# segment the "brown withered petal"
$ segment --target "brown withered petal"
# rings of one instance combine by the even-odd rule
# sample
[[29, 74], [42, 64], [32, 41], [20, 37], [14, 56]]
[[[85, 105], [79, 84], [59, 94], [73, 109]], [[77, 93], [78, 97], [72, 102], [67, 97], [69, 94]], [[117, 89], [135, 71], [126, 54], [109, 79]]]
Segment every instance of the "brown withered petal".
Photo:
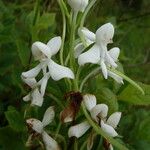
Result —
[[64, 97], [67, 101], [68, 98], [70, 101], [69, 105], [60, 113], [60, 118], [63, 123], [70, 122], [74, 120], [75, 120], [76, 115], [79, 110], [81, 103], [83, 99], [82, 94], [79, 92], [69, 92], [67, 93], [66, 93]]
[[105, 150], [109, 150], [110, 144], [105, 138], [103, 141], [103, 145], [105, 149]]
[[70, 105], [64, 109], [60, 114], [60, 118], [63, 123], [65, 123], [73, 121], [75, 116], [75, 111], [72, 105]]

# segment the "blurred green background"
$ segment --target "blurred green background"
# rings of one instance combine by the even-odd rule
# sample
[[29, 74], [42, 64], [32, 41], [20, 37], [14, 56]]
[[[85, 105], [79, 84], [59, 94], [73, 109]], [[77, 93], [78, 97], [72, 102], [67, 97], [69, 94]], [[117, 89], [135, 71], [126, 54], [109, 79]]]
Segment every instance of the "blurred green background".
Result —
[[[4, 146], [4, 143], [10, 135], [14, 135], [19, 134], [9, 129], [11, 133], [6, 134], [5, 131], [9, 121], [8, 112], [12, 105], [17, 111], [21, 111], [24, 106], [22, 99], [26, 92], [25, 91], [26, 87], [21, 80], [20, 76], [22, 72], [30, 68], [33, 64], [30, 54], [32, 43], [38, 40], [44, 42], [46, 42], [55, 35], [61, 35], [62, 31], [62, 22], [60, 10], [56, 0], [40, 0], [39, 12], [33, 11], [35, 10], [36, 0], [0, 0], [0, 128], [1, 126], [0, 135], [0, 150], [9, 150], [9, 148]], [[96, 4], [92, 9], [89, 14], [86, 21], [85, 26], [95, 32], [98, 27], [107, 22], [112, 22], [116, 29], [113, 46], [118, 46], [121, 50], [120, 61], [124, 68], [124, 72], [131, 78], [136, 81], [139, 81], [146, 84], [150, 84], [150, 0], [97, 0]], [[150, 150], [150, 109], [149, 105], [129, 105], [128, 103], [120, 102], [120, 108], [124, 115], [121, 122], [121, 127], [119, 132], [123, 137], [124, 143], [128, 145], [129, 149], [138, 150]], [[36, 12], [38, 15], [38, 20], [34, 17]], [[22, 149], [16, 148], [16, 150], [20, 150]]]

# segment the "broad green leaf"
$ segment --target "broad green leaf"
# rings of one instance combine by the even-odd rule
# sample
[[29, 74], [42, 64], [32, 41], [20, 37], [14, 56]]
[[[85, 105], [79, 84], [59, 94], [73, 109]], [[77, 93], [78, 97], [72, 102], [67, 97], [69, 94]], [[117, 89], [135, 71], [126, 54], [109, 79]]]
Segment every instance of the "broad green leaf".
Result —
[[23, 118], [20, 113], [16, 110], [14, 109], [16, 108], [11, 107], [8, 109], [9, 110], [5, 112], [6, 119], [8, 120], [10, 127], [14, 129], [16, 131], [23, 131], [25, 128], [25, 126]]
[[26, 67], [27, 65], [28, 64], [30, 51], [26, 43], [20, 40], [19, 40], [16, 42], [18, 55], [20, 59], [23, 66]]
[[0, 128], [0, 149], [3, 150], [27, 150], [27, 149], [24, 144], [22, 140], [22, 135], [20, 133], [16, 132], [11, 128], [8, 126], [6, 127]]
[[137, 91], [135, 88], [134, 89], [132, 85], [129, 85], [119, 94], [118, 99], [122, 101], [123, 101], [137, 105], [150, 105], [150, 85], [142, 84], [140, 84], [143, 89], [144, 89], [145, 93], [145, 95], [142, 95], [141, 92]]
[[139, 128], [138, 136], [142, 139], [147, 141], [150, 142], [150, 117], [147, 118], [141, 121]]

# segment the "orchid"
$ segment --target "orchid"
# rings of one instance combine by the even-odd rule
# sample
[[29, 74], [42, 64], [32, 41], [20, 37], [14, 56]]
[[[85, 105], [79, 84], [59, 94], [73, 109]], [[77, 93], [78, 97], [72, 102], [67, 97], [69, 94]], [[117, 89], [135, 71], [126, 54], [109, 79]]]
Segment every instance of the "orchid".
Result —
[[48, 134], [44, 129], [44, 127], [45, 127], [53, 121], [55, 114], [54, 109], [55, 108], [51, 106], [51, 107], [48, 108], [45, 113], [42, 121], [39, 120], [34, 118], [27, 119], [26, 122], [29, 128], [30, 128], [34, 131], [30, 137], [29, 136], [29, 140], [33, 140], [30, 138], [34, 135], [33, 134], [37, 133], [35, 134], [40, 134], [42, 136], [44, 144], [45, 144], [46, 150], [59, 150], [59, 146], [57, 142], [50, 136]]
[[[114, 137], [118, 136], [118, 134], [115, 130], [120, 120], [121, 116], [121, 112], [116, 112], [109, 116], [107, 120], [108, 108], [109, 107], [105, 104], [96, 104], [96, 98], [95, 96], [90, 94], [85, 94], [83, 100], [84, 98], [83, 102], [86, 107], [86, 109], [90, 112], [91, 116], [91, 117], [95, 122], [99, 124], [103, 131], [107, 133], [109, 136]], [[73, 137], [73, 136], [78, 138], [85, 134], [86, 131], [91, 127], [89, 123], [86, 121], [85, 121], [81, 123], [76, 125], [69, 128], [68, 135], [69, 137]], [[112, 146], [113, 145], [109, 146], [112, 147]]]
[[[26, 72], [23, 72], [21, 76], [23, 81], [32, 88], [32, 90], [24, 99], [25, 101], [29, 101], [29, 99], [30, 99], [33, 105], [41, 106], [43, 102], [43, 98], [47, 84], [48, 80], [50, 77], [54, 80], [57, 81], [63, 78], [67, 78], [74, 79], [74, 75], [72, 71], [68, 68], [60, 65], [54, 62], [51, 58], [53, 56], [59, 51], [61, 44], [61, 38], [59, 37], [54, 37], [56, 38], [52, 38], [47, 44], [45, 44], [41, 42], [37, 42], [33, 43], [32, 48], [32, 52], [35, 61], [39, 61], [40, 62], [37, 66], [30, 70]], [[43, 78], [38, 82], [36, 81], [36, 77], [37, 77], [41, 70], [42, 70], [43, 76]], [[39, 91], [39, 86], [41, 87]]]
[[113, 48], [108, 51], [107, 49], [107, 45], [110, 43], [112, 43], [112, 39], [114, 35], [114, 28], [112, 24], [111, 23], [107, 23], [100, 27], [96, 32], [96, 34], [95, 34], [87, 29], [88, 28], [79, 29], [82, 31], [80, 31], [84, 36], [87, 47], [93, 43], [95, 44], [86, 52], [82, 53], [84, 49], [84, 45], [81, 43], [78, 44], [75, 48], [75, 54], [74, 54], [77, 59], [78, 56], [78, 62], [80, 66], [81, 66], [87, 63], [99, 64], [100, 65], [105, 79], [107, 79], [109, 75], [111, 77], [119, 83], [123, 83], [123, 79], [119, 76], [107, 69], [108, 68], [113, 67], [111, 68], [116, 68], [117, 66], [116, 62], [118, 61], [119, 53], [120, 53], [120, 49], [116, 47]]
[[84, 12], [85, 9], [88, 4], [88, 1], [90, 0], [68, 0], [68, 3], [75, 12], [80, 12], [78, 11]]

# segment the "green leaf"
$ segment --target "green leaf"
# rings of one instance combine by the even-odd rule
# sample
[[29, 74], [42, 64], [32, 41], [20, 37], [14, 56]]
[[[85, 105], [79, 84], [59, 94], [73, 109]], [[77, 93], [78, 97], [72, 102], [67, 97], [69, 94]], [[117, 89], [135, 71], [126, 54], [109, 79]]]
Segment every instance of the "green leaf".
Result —
[[123, 101], [137, 105], [150, 105], [150, 85], [142, 84], [142, 83], [140, 84], [143, 89], [144, 89], [145, 93], [145, 95], [143, 95], [138, 91], [134, 88], [133, 87], [132, 85], [128, 85], [119, 95], [119, 97], [118, 95], [119, 100]]
[[42, 29], [46, 29], [51, 26], [55, 23], [55, 15], [56, 17], [55, 13], [45, 13], [38, 19], [40, 20], [36, 23], [35, 27], [38, 31]]
[[17, 46], [18, 55], [20, 59], [23, 66], [26, 67], [28, 63], [29, 59], [29, 55], [30, 51], [26, 43], [20, 40], [17, 40], [16, 44]]
[[109, 70], [118, 75], [127, 81], [134, 87], [140, 91], [143, 95], [145, 94], [142, 88], [134, 81], [122, 73], [114, 69], [109, 69]]
[[149, 142], [150, 142], [150, 117], [147, 118], [143, 120], [142, 121], [140, 124], [139, 129], [139, 133], [138, 131], [139, 134], [138, 135], [140, 138], [141, 139], [145, 140]]
[[100, 103], [104, 103], [108, 105], [109, 109], [109, 113], [114, 113], [112, 112], [118, 111], [118, 104], [116, 95], [110, 90], [107, 88], [102, 88], [96, 93], [97, 99], [99, 102]]
[[7, 126], [8, 127], [0, 128], [0, 149], [3, 150], [27, 150], [27, 149], [24, 144], [21, 138], [22, 138], [20, 133], [16, 132], [11, 128]]
[[15, 109], [14, 107], [9, 107], [8, 111], [6, 112], [5, 113], [6, 119], [8, 120], [10, 127], [14, 129], [14, 130], [20, 132], [18, 131], [23, 131], [25, 129], [25, 125], [23, 119], [23, 118], [20, 113], [16, 110]]

